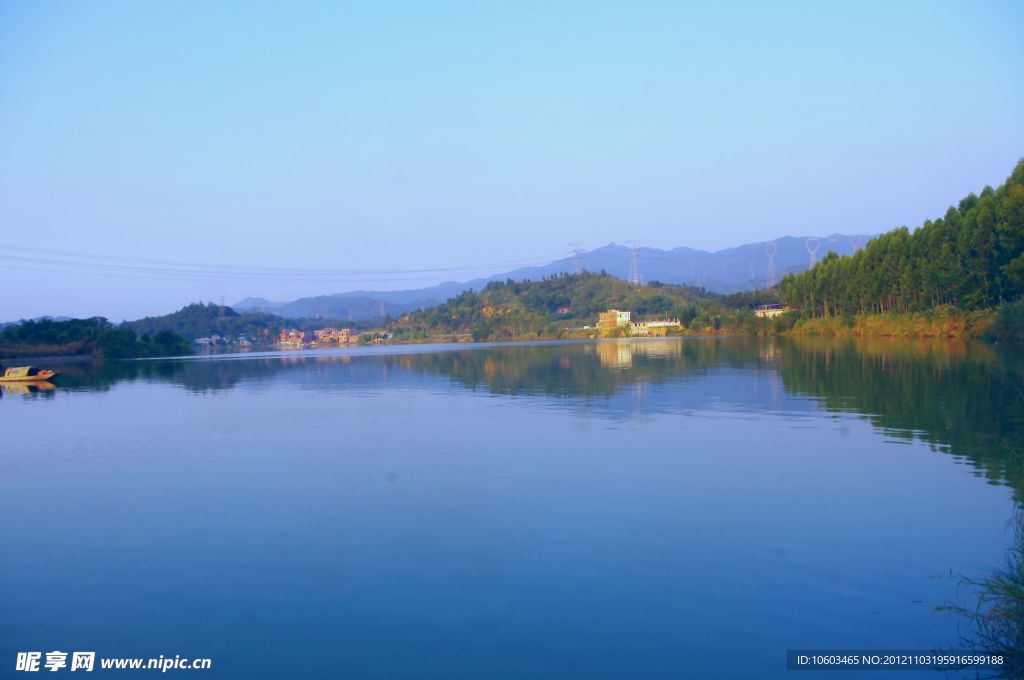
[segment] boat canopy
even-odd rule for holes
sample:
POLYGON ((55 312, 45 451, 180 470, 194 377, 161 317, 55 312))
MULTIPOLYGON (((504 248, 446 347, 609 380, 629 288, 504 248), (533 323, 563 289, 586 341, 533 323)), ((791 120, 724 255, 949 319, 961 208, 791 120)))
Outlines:
POLYGON ((24 367, 16 367, 8 368, 5 373, 5 377, 29 377, 34 375, 38 372, 33 366, 26 366, 24 367))

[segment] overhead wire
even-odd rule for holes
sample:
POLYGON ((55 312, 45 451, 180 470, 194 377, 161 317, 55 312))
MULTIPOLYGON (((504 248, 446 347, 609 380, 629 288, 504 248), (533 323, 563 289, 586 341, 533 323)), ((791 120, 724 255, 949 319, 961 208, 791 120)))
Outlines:
POLYGON ((336 269, 293 267, 248 266, 220 263, 205 263, 130 257, 0 244, 0 260, 12 263, 7 268, 70 273, 100 273, 139 276, 157 274, 172 278, 190 278, 197 277, 239 281, 264 280, 293 280, 297 278, 313 281, 341 281, 364 282, 406 280, 416 280, 424 275, 451 273, 482 272, 507 267, 518 267, 545 264, 561 255, 446 267, 391 269, 336 269))

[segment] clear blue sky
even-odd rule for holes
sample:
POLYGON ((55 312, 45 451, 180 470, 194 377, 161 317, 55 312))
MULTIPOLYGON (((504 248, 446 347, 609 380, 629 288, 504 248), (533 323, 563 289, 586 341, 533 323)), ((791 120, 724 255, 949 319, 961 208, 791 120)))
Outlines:
POLYGON ((508 269, 499 263, 554 259, 576 241, 589 248, 636 238, 648 246, 716 249, 786 235, 875 232, 937 216, 966 193, 1002 182, 1024 150, 1024 2, 739 3, 626 2, 371 2, 367 3, 147 2, 0 2, 0 245, 114 256, 258 267, 385 270, 453 268, 448 272, 355 275, 328 282, 254 276, 246 279, 109 270, 77 275, 41 261, 65 256, 20 252, 21 259, 0 259, 0 320, 45 314, 104 315, 118 319, 169 311, 193 300, 257 296, 279 299, 356 289, 414 287, 508 269))

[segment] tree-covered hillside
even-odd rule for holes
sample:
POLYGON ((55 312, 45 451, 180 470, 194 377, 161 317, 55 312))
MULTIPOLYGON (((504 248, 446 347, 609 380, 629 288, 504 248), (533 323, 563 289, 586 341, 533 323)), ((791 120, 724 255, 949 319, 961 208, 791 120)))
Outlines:
POLYGON ((535 281, 518 281, 492 282, 478 292, 465 292, 441 305, 403 317, 391 328, 400 340, 456 333, 470 334, 476 340, 528 337, 555 337, 569 328, 595 324, 599 313, 612 307, 632 311, 635 318, 666 317, 679 319, 688 325, 695 321, 711 325, 718 311, 717 302, 722 298, 693 287, 655 283, 638 287, 604 273, 584 273, 556 276, 535 281))
POLYGON ((332 325, 352 325, 341 322, 332 322, 326 319, 312 320, 287 319, 271 314, 259 312, 237 312, 230 307, 213 304, 193 303, 175 312, 162 316, 145 318, 124 324, 139 333, 152 333, 168 330, 191 339, 216 335, 231 337, 246 335, 255 340, 275 338, 279 329, 297 327, 307 330, 332 325))
POLYGON ((853 316, 859 314, 923 311, 948 304, 964 311, 994 307, 1003 302, 1020 300, 1024 293, 1024 161, 1020 161, 1003 186, 994 190, 988 186, 978 195, 971 194, 939 219, 926 222, 912 233, 905 227, 887 233, 869 242, 865 248, 851 256, 839 257, 832 252, 810 271, 785 277, 780 284, 781 298, 803 317, 853 316))
POLYGON ((234 336, 245 334, 262 337, 265 329, 272 328, 274 332, 284 322, 278 317, 262 313, 237 313, 232 308, 211 303, 192 303, 177 311, 164 315, 126 322, 126 326, 138 332, 155 332, 163 330, 169 330, 191 339, 213 335, 234 336))
POLYGON ((191 343, 175 333, 165 330, 151 334, 147 333, 138 334, 133 330, 124 326, 115 326, 102 317, 88 319, 74 319, 63 321, 55 321, 50 319, 30 320, 5 327, 0 333, 0 356, 27 356, 93 354, 113 358, 171 356, 192 353, 191 343))

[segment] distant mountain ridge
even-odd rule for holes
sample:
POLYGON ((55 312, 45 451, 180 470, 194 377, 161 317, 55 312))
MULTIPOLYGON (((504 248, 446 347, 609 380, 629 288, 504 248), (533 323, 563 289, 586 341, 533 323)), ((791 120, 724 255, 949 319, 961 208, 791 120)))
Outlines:
MULTIPOLYGON (((495 275, 463 282, 445 282, 428 288, 393 291, 355 291, 302 298, 288 302, 274 302, 261 298, 247 298, 232 306, 237 310, 261 311, 287 318, 331 318, 358 321, 381 317, 382 306, 385 315, 395 317, 438 305, 467 290, 479 290, 492 281, 538 279, 576 271, 577 258, 568 257, 540 266, 526 267, 495 275)), ((724 294, 767 287, 770 260, 764 243, 752 243, 713 252, 683 247, 667 250, 652 248, 637 248, 637 262, 641 282, 659 281, 665 283, 696 286, 724 294)), ((863 247, 874 235, 851 235, 834 234, 824 237, 783 237, 775 240, 774 266, 776 282, 787 274, 806 271, 812 263, 807 241, 818 240, 817 257, 822 258, 829 250, 841 255, 848 255, 863 247)), ((628 247, 613 243, 580 255, 578 264, 581 269, 595 272, 604 271, 620 279, 629 279, 632 257, 628 247)))
POLYGON ((301 319, 326 318, 342 320, 360 321, 386 317, 397 317, 418 309, 435 306, 441 302, 435 297, 421 294, 426 291, 391 291, 393 292, 369 293, 357 292, 301 298, 290 302, 279 303, 260 298, 247 298, 232 306, 238 311, 270 313, 285 318, 301 319), (403 300, 402 292, 417 294, 408 301, 403 300))

